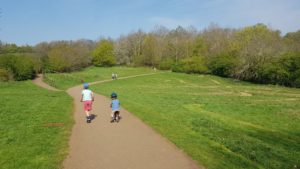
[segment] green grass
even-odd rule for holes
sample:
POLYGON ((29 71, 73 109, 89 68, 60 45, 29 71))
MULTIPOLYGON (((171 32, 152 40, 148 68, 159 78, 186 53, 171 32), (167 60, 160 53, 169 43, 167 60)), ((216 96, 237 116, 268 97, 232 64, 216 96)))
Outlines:
POLYGON ((300 167, 300 90, 275 86, 257 85, 244 82, 239 82, 229 79, 225 79, 213 76, 191 75, 172 73, 165 73, 154 75, 114 81, 92 86, 92 89, 107 96, 114 90, 118 93, 122 106, 137 116, 190 155, 194 159, 207 168, 219 169, 228 168, 232 169, 237 168, 255 168, 290 169, 300 167))
POLYGON ((62 168, 62 162, 68 152, 68 140, 73 122, 72 117, 72 99, 64 92, 53 92, 37 87, 29 81, 19 82, 0 83, 0 138, 0 169, 32 169, 36 168, 49 169, 53 169, 62 168))
POLYGON ((143 74, 147 73, 151 73, 155 72, 151 69, 147 68, 141 68, 119 67, 111 67, 107 68, 99 67, 90 67, 81 71, 70 73, 50 73, 45 75, 45 82, 46 82, 52 86, 57 88, 60 89, 67 89, 76 85, 78 85, 82 83, 82 81, 88 82, 101 81, 99 80, 111 79, 112 72, 113 73, 117 73, 119 77, 123 77, 133 75, 143 74))

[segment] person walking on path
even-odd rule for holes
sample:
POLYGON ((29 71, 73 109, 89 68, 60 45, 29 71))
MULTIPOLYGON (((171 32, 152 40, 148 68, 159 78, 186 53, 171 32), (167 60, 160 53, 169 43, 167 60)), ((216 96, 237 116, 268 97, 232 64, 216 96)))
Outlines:
POLYGON ((86 118, 88 124, 89 123, 91 122, 91 116, 90 112, 92 109, 92 103, 94 100, 94 95, 92 91, 87 88, 89 88, 89 84, 88 83, 84 83, 83 88, 84 86, 84 88, 81 93, 81 102, 83 102, 84 106, 84 110, 86 114, 86 118))

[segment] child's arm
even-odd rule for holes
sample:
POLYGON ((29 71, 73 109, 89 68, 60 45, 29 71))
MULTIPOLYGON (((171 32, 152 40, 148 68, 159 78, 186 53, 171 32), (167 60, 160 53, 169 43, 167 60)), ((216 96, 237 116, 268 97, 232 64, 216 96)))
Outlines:
POLYGON ((93 92, 91 93, 92 97, 92 101, 94 101, 94 96, 93 92))

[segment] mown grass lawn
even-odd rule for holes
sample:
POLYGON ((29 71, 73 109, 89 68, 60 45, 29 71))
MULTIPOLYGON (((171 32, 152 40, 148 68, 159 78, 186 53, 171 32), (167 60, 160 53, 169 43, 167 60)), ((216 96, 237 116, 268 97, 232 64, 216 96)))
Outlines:
POLYGON ((92 89, 99 93, 109 96, 112 91, 116 91, 123 107, 132 112, 182 149, 201 164, 208 168, 218 169, 249 168, 254 168, 291 169, 300 167, 300 90, 276 86, 258 85, 205 75, 190 75, 175 73, 166 73, 154 75, 114 81, 92 86, 92 89))
POLYGON ((117 73, 119 78, 122 77, 141 74, 149 73, 153 73, 154 72, 152 69, 148 68, 142 68, 120 67, 109 67, 105 68, 101 67, 90 67, 81 71, 69 73, 49 73, 45 74, 45 82, 46 82, 52 86, 57 88, 60 89, 67 89, 74 86, 82 83, 83 81, 88 82, 101 81, 99 80, 111 79, 112 72, 113 73, 117 73))
POLYGON ((0 138, 0 169, 32 169, 36 168, 47 169, 54 169, 61 168, 62 162, 68 152, 68 140, 73 122, 72 117, 72 111, 73 107, 72 100, 65 92, 54 92, 43 89, 36 86, 29 81, 24 82, 18 82, 0 83, 0 138))

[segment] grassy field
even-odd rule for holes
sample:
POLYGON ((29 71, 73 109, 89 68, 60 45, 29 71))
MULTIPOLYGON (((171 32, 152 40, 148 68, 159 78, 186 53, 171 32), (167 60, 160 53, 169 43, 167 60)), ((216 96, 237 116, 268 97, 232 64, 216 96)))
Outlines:
POLYGON ((300 90, 274 86, 258 85, 221 78, 213 76, 195 75, 190 75, 174 73, 165 73, 149 76, 119 80, 93 86, 92 89, 99 93, 109 96, 112 91, 116 91, 123 107, 132 112, 160 133, 186 152, 201 164, 208 168, 219 169, 228 168, 232 169, 237 168, 256 168, 291 169, 300 167, 300 90))
POLYGON ((117 73, 118 77, 122 77, 147 73, 151 73, 155 72, 151 69, 147 68, 141 68, 119 67, 111 67, 107 68, 97 67, 90 67, 81 71, 70 73, 61 73, 57 74, 53 73, 45 74, 45 81, 52 86, 57 88, 60 89, 67 89, 74 86, 82 83, 82 81, 88 82, 92 82, 107 79, 111 79, 112 72, 113 73, 117 73))
POLYGON ((61 164, 68 152, 68 140, 73 122, 72 117, 72 100, 65 92, 53 92, 37 87, 29 81, 24 82, 18 82, 0 83, 0 138, 0 169, 32 169, 36 168, 47 169, 54 169, 61 168, 61 164))

